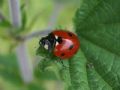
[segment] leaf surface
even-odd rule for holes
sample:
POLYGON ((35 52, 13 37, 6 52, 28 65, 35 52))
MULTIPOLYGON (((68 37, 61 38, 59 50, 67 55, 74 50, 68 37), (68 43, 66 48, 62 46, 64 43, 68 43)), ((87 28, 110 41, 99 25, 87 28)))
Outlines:
POLYGON ((83 0, 83 2, 80 8, 80 9, 77 10, 75 18, 75 25, 76 31, 80 39, 81 43, 81 49, 83 53, 84 53, 88 63, 92 63, 92 64, 95 69, 91 71, 92 70, 87 70, 88 79, 90 88, 90 90, 119 90, 120 88, 120 22, 120 9, 119 4, 120 6, 120 2, 119 0, 113 1, 115 0, 83 0), (100 80, 98 81, 99 82, 93 80, 100 80))

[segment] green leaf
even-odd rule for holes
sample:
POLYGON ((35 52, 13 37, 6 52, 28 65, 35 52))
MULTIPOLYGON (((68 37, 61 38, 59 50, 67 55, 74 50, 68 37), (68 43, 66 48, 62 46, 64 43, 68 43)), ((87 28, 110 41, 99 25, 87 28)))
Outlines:
POLYGON ((0 27, 6 27, 4 28, 11 27, 11 25, 9 21, 5 19, 1 20, 0 21, 0 27))
POLYGON ((28 25, 27 28, 26 32, 27 31, 31 31, 33 27, 39 19, 43 11, 37 11, 39 12, 32 17, 34 18, 31 18, 31 20, 28 25))
POLYGON ((35 84, 32 84, 28 86, 30 87, 26 90, 46 90, 42 87, 39 87, 39 86, 35 84))
POLYGON ((75 18, 75 25, 76 31, 80 39, 81 43, 81 49, 83 53, 84 53, 87 60, 89 62, 93 64, 94 70, 87 70, 88 79, 90 88, 90 90, 102 90, 100 89, 107 90, 111 90, 111 89, 115 90, 119 90, 120 88, 120 46, 120 9, 119 4, 120 6, 120 0, 115 0, 117 1, 111 0, 83 0, 83 2, 80 8, 77 10, 75 18), (100 81, 95 81, 98 80, 100 81))
POLYGON ((13 54, 9 55, 4 56, 0 55, 0 77, 4 78, 6 81, 13 83, 17 85, 18 85, 22 82, 19 75, 18 68, 15 55, 13 54))
POLYGON ((70 75, 69 64, 68 60, 64 60, 63 64, 64 66, 63 65, 60 71, 59 71, 61 79, 64 83, 64 90, 72 90, 71 79, 70 75))
POLYGON ((3 0, 0 0, 0 9, 3 5, 3 0))
POLYGON ((63 61, 64 60, 61 61, 60 58, 57 57, 52 54, 54 53, 49 52, 46 50, 41 46, 37 49, 37 55, 41 56, 42 57, 44 58, 40 60, 42 61, 39 63, 40 68, 39 66, 39 74, 40 72, 40 71, 45 72, 47 72, 43 74, 44 77, 48 75, 50 77, 53 79, 52 76, 57 79, 61 81, 62 80, 63 81, 64 89, 65 90, 70 90, 71 88, 71 84, 70 80, 71 82, 70 77, 69 70, 68 65, 69 67, 68 62, 67 60, 63 61), (52 73, 51 76, 50 76, 50 72, 52 73), (63 62, 64 63, 61 63, 59 62, 63 62), (53 72, 51 72, 52 70, 53 72))
POLYGON ((26 8, 25 9, 26 5, 24 3, 21 7, 21 11, 22 15, 21 14, 22 18, 22 25, 21 27, 24 31, 27 21, 27 19, 26 8))
POLYGON ((52 0, 55 2, 65 4, 72 3, 76 3, 76 4, 80 1, 78 0, 52 0))
POLYGON ((87 75, 86 68, 86 59, 84 55, 80 49, 77 54, 72 58, 69 60, 70 73, 72 86, 73 88, 73 90, 90 90, 89 86, 88 85, 87 75))
POLYGON ((50 79, 55 80, 56 78, 54 74, 55 73, 49 72, 37 72, 37 75, 35 72, 36 77, 37 78, 32 81, 34 82, 29 83, 31 84, 25 85, 22 80, 20 75, 21 75, 19 71, 19 67, 17 66, 19 66, 17 62, 17 58, 15 54, 11 53, 10 55, 0 55, 0 78, 1 88, 5 90, 47 90, 45 89, 44 88, 44 87, 42 83, 43 83, 43 81, 50 79), (7 88, 8 87, 10 88, 7 88))
POLYGON ((59 58, 54 56, 53 53, 49 52, 47 52, 49 51, 45 49, 41 46, 40 45, 36 52, 36 54, 45 58, 49 60, 50 59, 52 61, 58 60, 59 58))
POLYGON ((112 90, 112 89, 101 77, 95 70, 93 66, 89 65, 91 66, 88 65, 87 72, 89 85, 91 90, 112 90))

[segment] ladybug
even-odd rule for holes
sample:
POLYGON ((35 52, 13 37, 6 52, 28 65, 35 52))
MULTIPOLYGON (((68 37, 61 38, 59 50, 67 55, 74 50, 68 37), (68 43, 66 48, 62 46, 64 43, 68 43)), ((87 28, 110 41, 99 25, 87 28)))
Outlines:
POLYGON ((78 51, 80 44, 80 43, 77 36, 73 33, 69 31, 60 30, 56 30, 48 34, 48 36, 41 38, 40 42, 39 43, 40 45, 50 52, 53 53, 53 54, 61 59, 66 59, 70 58, 78 51))

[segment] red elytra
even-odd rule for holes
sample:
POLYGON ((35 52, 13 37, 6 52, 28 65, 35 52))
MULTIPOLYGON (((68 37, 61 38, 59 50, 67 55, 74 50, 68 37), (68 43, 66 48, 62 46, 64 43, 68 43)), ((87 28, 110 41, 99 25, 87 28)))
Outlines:
POLYGON ((62 59, 67 59, 72 57, 78 50, 80 46, 80 43, 78 37, 73 33, 69 31, 60 30, 56 30, 56 31, 51 32, 55 35, 54 36, 62 37, 60 38, 62 38, 62 42, 59 44, 58 44, 55 46, 53 51, 54 55, 62 59))

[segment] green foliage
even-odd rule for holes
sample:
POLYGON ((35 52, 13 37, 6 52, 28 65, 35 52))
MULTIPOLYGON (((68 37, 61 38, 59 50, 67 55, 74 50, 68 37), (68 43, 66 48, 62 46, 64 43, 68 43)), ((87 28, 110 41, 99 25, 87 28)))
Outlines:
POLYGON ((78 9, 76 13, 74 22, 75 22, 76 33, 77 33, 81 42, 81 49, 74 57, 69 60, 69 71, 65 72, 67 71, 63 70, 64 74, 63 77, 63 81, 66 82, 68 86, 68 89, 75 90, 102 90, 100 89, 107 90, 119 90, 120 88, 120 40, 120 27, 119 23, 120 19, 120 6, 119 8, 120 1, 118 0, 115 2, 112 0, 84 0, 80 8, 81 9, 78 9), (72 83, 67 83, 69 81, 72 83), (66 78, 67 75, 69 78, 66 78), (66 76, 65 74, 66 72, 66 76), (70 77, 69 76, 70 73, 70 77))
POLYGON ((35 71, 35 75, 37 79, 34 80, 34 81, 27 85, 24 84, 21 78, 18 66, 17 59, 15 55, 16 54, 11 54, 7 55, 0 55, 0 81, 1 83, 1 78, 3 78, 2 83, 0 87, 1 89, 1 87, 5 89, 2 90, 20 90, 18 89, 23 90, 46 90, 43 86, 43 85, 46 79, 47 80, 58 80, 57 76, 56 78, 56 74, 55 74, 51 71, 47 70, 45 71, 41 71, 40 68, 36 67, 37 69, 35 71), (9 86, 10 84, 13 87, 15 88, 11 88, 9 86), (9 87, 10 88, 7 88, 5 87, 9 87), (7 83, 9 84, 6 84, 7 83), (5 86, 4 85, 5 83, 5 86))
POLYGON ((0 7, 2 7, 3 1, 4 0, 0 0, 0 7))
POLYGON ((55 77, 53 78, 57 77, 56 78, 61 81, 62 79, 64 86, 64 90, 69 90, 67 89, 71 88, 71 82, 69 70, 69 65, 68 60, 59 60, 61 59, 53 55, 54 54, 50 52, 50 53, 42 47, 40 46, 37 50, 37 55, 39 55, 43 57, 42 61, 39 63, 39 70, 45 72, 47 72, 49 75, 50 76, 49 72, 48 71, 52 72, 50 71, 52 71, 53 74, 57 76, 53 76, 55 77))
POLYGON ((47 52, 49 51, 45 49, 41 46, 39 46, 39 48, 37 50, 36 54, 41 56, 49 60, 50 58, 51 60, 52 61, 59 59, 58 58, 54 56, 52 52, 47 52))
MULTIPOLYGON (((119 4, 120 6, 120 2, 119 0, 113 1, 115 0, 84 0, 80 8, 80 9, 77 10, 75 18, 75 25, 76 31, 80 39, 81 43, 81 49, 85 56, 88 62, 92 64, 95 69, 93 69, 87 68, 87 73, 89 85, 90 90, 102 90, 100 89, 107 90, 119 90, 120 88, 120 45, 120 23, 119 25, 120 19, 120 9, 119 4)), ((76 90, 80 90, 82 89, 78 89, 76 90)))
POLYGON ((0 27, 9 28, 11 27, 11 25, 9 21, 5 19, 0 19, 0 27))
POLYGON ((87 71, 88 75, 87 73, 88 78, 89 86, 91 90, 112 90, 112 89, 109 84, 104 81, 104 79, 102 79, 100 75, 96 72, 93 66, 91 68, 91 64, 89 67, 88 65, 87 71))
MULTIPOLYGON (((46 50, 41 47, 40 46, 37 50, 37 55, 41 56, 42 57, 38 66, 35 67, 35 78, 32 83, 28 85, 24 85, 21 79, 17 61, 15 54, 5 55, 0 55, 0 83, 2 82, 1 86, 0 84, 0 89, 3 88, 3 90, 20 90, 18 89, 25 90, 47 90, 43 87, 45 86, 45 81, 49 80, 52 81, 62 81, 65 90, 120 90, 120 35, 120 9, 119 4, 120 6, 120 0, 83 0, 81 6, 77 11, 75 15, 74 23, 76 32, 79 37, 81 45, 80 44, 81 49, 76 53, 76 55, 69 60, 63 61, 63 66, 60 62, 56 62, 60 59, 56 57, 51 53, 48 53, 46 50), (13 88, 11 89, 5 87, 9 87, 10 84, 13 88)), ((46 15, 45 9, 42 16, 40 16, 42 11, 38 11, 42 8, 40 7, 35 7, 38 9, 31 9, 37 5, 41 6, 43 5, 37 2, 40 0, 36 1, 31 0, 32 4, 34 2, 35 5, 31 4, 28 10, 26 7, 24 3, 21 7, 22 17, 22 27, 19 29, 23 29, 20 32, 26 31, 28 34, 28 31, 32 30, 33 26, 37 24, 41 26, 41 23, 36 21, 40 20, 37 18, 39 17, 44 17, 40 19, 42 23, 45 23, 45 20, 47 20, 49 15, 47 17, 46 15), (27 12, 30 10, 30 13, 27 12)), ((4 19, 0 21, 0 28, 10 28, 11 30, 11 25, 9 21, 5 19, 4 21, 4 19)), ((10 32, 4 33, 7 29, 0 29, 0 37, 4 34, 9 38, 10 38, 8 34, 10 32)), ((69 0, 55 0, 61 3, 68 4, 69 0)), ((51 6, 48 4, 48 0, 44 0, 46 5, 51 6)), ((17 32, 14 36, 21 34, 22 33, 17 32)), ((0 6, 2 1, 4 0, 0 0, 0 6)), ((69 2, 74 2, 74 0, 72 0, 69 2)), ((62 21, 66 20, 64 19, 64 17, 62 21)))
POLYGON ((21 27, 24 31, 27 21, 27 16, 26 9, 26 5, 24 3, 21 7, 21 11, 22 15, 21 14, 22 18, 22 25, 21 27))
POLYGON ((1 66, 0 71, 0 75, 5 79, 8 81, 12 81, 13 83, 17 84, 21 82, 22 82, 20 78, 18 77, 20 77, 18 72, 17 71, 18 68, 16 62, 16 58, 14 54, 13 54, 6 56, 1 56, 0 54, 0 68, 1 66), (8 62, 9 61, 11 62, 8 62), (14 68, 14 69, 13 70, 13 68, 14 68))
POLYGON ((58 3, 66 4, 71 3, 75 3, 75 4, 79 3, 80 0, 52 0, 58 3))
POLYGON ((73 88, 73 90, 90 90, 88 84, 87 78, 86 65, 86 59, 84 55, 80 49, 77 54, 72 58, 69 60, 70 73, 72 86, 73 88))

